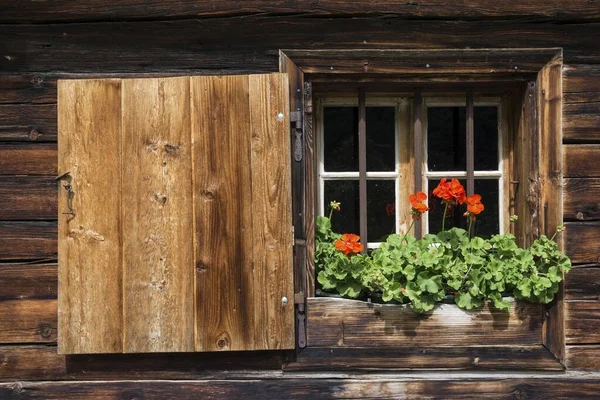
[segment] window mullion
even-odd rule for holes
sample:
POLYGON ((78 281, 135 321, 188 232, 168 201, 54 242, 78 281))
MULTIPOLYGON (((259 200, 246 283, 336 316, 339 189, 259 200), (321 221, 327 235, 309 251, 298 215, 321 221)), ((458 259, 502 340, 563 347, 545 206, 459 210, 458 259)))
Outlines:
MULTIPOLYGON (((422 106, 422 100, 421 93, 417 91, 414 95, 414 165, 415 179, 414 186, 415 192, 422 191, 423 187, 422 167, 423 153, 423 149, 422 126, 421 122, 422 106)), ((422 235, 422 220, 416 220, 414 227, 415 236, 419 239, 422 235)))
POLYGON ((359 92, 358 111, 359 115, 358 122, 359 148, 359 210, 360 231, 361 241, 365 244, 363 252, 367 252, 367 245, 368 241, 367 232, 367 192, 366 139, 366 96, 364 88, 359 88, 359 92))
POLYGON ((474 116, 473 96, 471 90, 468 90, 466 98, 466 152, 467 186, 467 194, 471 196, 474 192, 474 116))

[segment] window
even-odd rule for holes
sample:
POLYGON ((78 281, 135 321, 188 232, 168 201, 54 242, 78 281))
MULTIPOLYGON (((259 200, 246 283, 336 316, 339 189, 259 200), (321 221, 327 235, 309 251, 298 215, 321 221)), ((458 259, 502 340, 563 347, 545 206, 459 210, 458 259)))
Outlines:
MULTIPOLYGON (((467 187, 467 154, 472 151, 474 188, 470 190, 482 195, 486 211, 477 221, 473 231, 476 235, 488 237, 496 233, 503 232, 508 213, 508 202, 504 202, 507 167, 505 160, 508 128, 502 125, 504 111, 500 96, 478 93, 473 103, 474 146, 467 146, 467 120, 466 93, 444 94, 423 94, 424 130, 422 152, 417 155, 410 144, 413 139, 410 125, 402 123, 411 119, 411 111, 414 107, 415 96, 407 94, 402 97, 387 97, 381 93, 367 91, 365 97, 365 117, 366 198, 361 206, 359 156, 361 147, 359 141, 359 93, 347 93, 347 97, 332 97, 324 94, 317 102, 318 213, 323 216, 329 212, 329 202, 335 200, 342 203, 342 212, 336 214, 332 222, 335 232, 359 232, 366 233, 368 248, 377 247, 389 234, 404 232, 410 223, 402 211, 407 207, 406 198, 413 190, 413 178, 402 179, 400 154, 406 154, 404 162, 422 162, 423 177, 422 188, 429 196, 430 212, 425 214, 424 232, 437 233, 441 228, 443 210, 437 199, 431 195, 440 178, 457 178, 467 187), (366 229, 361 226, 360 208, 366 209, 366 229)), ((449 211, 446 226, 466 227, 466 221, 459 209, 449 211)))

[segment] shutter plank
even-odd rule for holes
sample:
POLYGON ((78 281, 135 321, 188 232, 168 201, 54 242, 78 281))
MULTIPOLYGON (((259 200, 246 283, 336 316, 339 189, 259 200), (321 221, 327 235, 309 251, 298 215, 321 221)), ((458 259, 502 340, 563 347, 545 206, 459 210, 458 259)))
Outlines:
POLYGON ((191 147, 189 97, 189 78, 123 79, 123 220, 124 338, 124 352, 173 352, 194 350, 193 278, 192 207, 191 147))
POLYGON ((196 351, 278 349, 293 346, 293 301, 291 255, 289 173, 289 124, 276 119, 275 107, 287 115, 287 89, 281 76, 277 77, 232 76, 192 78, 192 132, 193 138, 196 274, 196 351), (284 308, 280 300, 284 295, 290 300, 284 308))
POLYGON ((249 82, 250 110, 252 129, 252 158, 251 162, 252 182, 253 243, 254 261, 254 288, 261 291, 261 295, 252 297, 255 315, 254 326, 256 348, 271 349, 294 348, 294 314, 286 311, 293 306, 293 296, 292 262, 291 199, 291 176, 289 168, 290 148, 287 77, 284 73, 270 75, 251 75, 249 82), (286 296, 289 302, 283 305, 281 299, 286 296), (284 116, 283 121, 276 118, 280 113, 284 116))
POLYGON ((59 187, 59 352, 68 354, 77 353, 103 353, 120 352, 122 348, 121 251, 120 247, 121 235, 119 220, 120 211, 121 97, 121 86, 119 80, 69 80, 58 83, 59 173, 70 171, 72 179, 74 216, 61 214, 67 207, 64 189, 59 187))
POLYGON ((254 338, 249 333, 253 325, 252 298, 253 293, 252 222, 250 127, 248 80, 247 76, 229 76, 225 77, 202 77, 192 78, 192 121, 194 177, 196 276, 196 350, 203 351, 228 350, 239 350, 254 348, 254 338))

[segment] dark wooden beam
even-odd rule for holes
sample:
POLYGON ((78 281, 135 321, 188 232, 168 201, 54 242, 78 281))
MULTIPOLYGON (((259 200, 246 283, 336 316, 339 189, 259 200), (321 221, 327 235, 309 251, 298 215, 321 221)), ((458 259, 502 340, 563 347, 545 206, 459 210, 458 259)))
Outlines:
POLYGON ((167 3, 160 0, 128 0, 119 2, 104 0, 90 0, 83 4, 67 1, 56 1, 49 4, 32 0, 27 0, 14 3, 9 2, 1 6, 0 23, 34 23, 129 20, 200 18, 225 18, 250 15, 297 15, 305 17, 335 16, 340 17, 375 16, 395 16, 408 19, 448 19, 471 20, 524 19, 528 18, 538 21, 589 21, 600 20, 600 11, 594 2, 550 0, 541 3, 519 2, 511 5, 493 0, 471 0, 454 3, 441 0, 421 0, 417 4, 400 0, 388 0, 376 2, 321 0, 317 3, 307 0, 297 0, 292 2, 281 0, 255 0, 242 2, 211 0, 178 0, 167 3))
POLYGON ((565 252, 571 259, 573 263, 579 264, 600 263, 600 249, 597 245, 600 241, 600 221, 591 221, 589 222, 569 222, 565 223, 566 231, 563 232, 565 244, 565 252))

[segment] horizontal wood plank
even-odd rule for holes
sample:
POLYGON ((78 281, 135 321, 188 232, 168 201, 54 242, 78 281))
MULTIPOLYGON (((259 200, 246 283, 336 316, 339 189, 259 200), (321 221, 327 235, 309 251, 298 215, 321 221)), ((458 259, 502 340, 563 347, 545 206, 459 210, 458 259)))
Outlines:
POLYGON ((0 343, 55 343, 57 339, 57 300, 53 299, 45 299, 41 300, 36 299, 32 300, 10 300, 0 301, 0 343))
POLYGON ((178 0, 167 3, 160 0, 130 0, 119 2, 118 7, 105 0, 88 1, 84 4, 65 2, 55 2, 49 4, 32 0, 3 4, 3 13, 0 17, 0 23, 53 22, 138 19, 227 17, 252 14, 270 15, 293 14, 300 14, 304 16, 323 16, 332 15, 345 17, 371 15, 392 15, 404 18, 468 19, 529 18, 540 20, 600 20, 600 11, 592 1, 574 1, 550 0, 540 3, 520 2, 509 5, 503 2, 488 0, 449 2, 441 0, 420 0, 417 4, 400 0, 387 0, 378 2, 321 0, 317 3, 309 0, 284 1, 256 0, 239 3, 234 1, 205 0, 200 2, 193 0, 178 0))
POLYGON ((510 73, 516 77, 522 74, 536 74, 540 69, 562 51, 555 49, 522 50, 482 49, 456 50, 411 50, 389 49, 384 50, 364 49, 340 50, 283 50, 288 57, 305 73, 316 74, 359 74, 363 73, 376 74, 495 74, 510 73))
POLYGON ((596 93, 600 92, 600 66, 591 64, 568 64, 564 66, 563 73, 563 90, 564 94, 587 93, 596 93))
POLYGON ((0 220, 56 220, 57 216, 57 183, 54 176, 4 176, 0 175, 0 203, 2 206, 0 209, 0 220))
POLYGON ((57 237, 57 226, 56 222, 10 222, 0 221, 0 261, 5 260, 25 260, 56 259, 58 250, 57 237))
POLYGON ((0 264, 0 300, 50 299, 56 299, 57 295, 57 264, 0 264))
POLYGON ((0 75, 0 104, 23 103, 32 103, 37 104, 52 103, 56 103, 56 75, 30 73, 28 74, 4 74, 0 75))
POLYGON ((564 197, 563 212, 565 220, 577 220, 581 221, 600 220, 600 179, 594 178, 589 179, 583 178, 569 178, 564 179, 563 192, 564 197))
POLYGON ((566 96, 563 106, 563 123, 564 141, 581 142, 589 141, 594 142, 600 141, 600 92, 596 93, 590 93, 566 96))
POLYGON ((467 312, 452 304, 438 304, 433 312, 423 315, 416 314, 407 305, 373 304, 361 301, 332 298, 309 298, 307 305, 307 346, 324 347, 361 347, 424 346, 453 345, 457 346, 476 345, 527 345, 540 343, 541 339, 542 313, 540 305, 524 302, 512 302, 510 312, 506 312, 487 307, 479 311, 467 312))
POLYGON ((9 105, 0 105, 0 141, 25 141, 48 142, 56 141, 57 135, 57 109, 55 104, 11 104, 9 105))
POLYGON ((0 145, 0 175, 53 175, 57 173, 57 148, 55 143, 51 144, 40 144, 22 145, 10 144, 0 145))
POLYGON ((583 178, 590 177, 600 177, 600 164, 598 160, 600 157, 600 144, 569 144, 563 146, 563 154, 564 176, 568 178, 571 177, 579 177, 583 178))
POLYGON ((87 355, 67 356, 58 354, 56 345, 11 345, 9 346, 0 346, 0 381, 11 380, 103 380, 141 379, 230 379, 234 377, 280 376, 285 356, 282 352, 236 352, 213 354, 215 353, 178 353, 87 355))
POLYGON ((565 49, 565 59, 572 63, 600 63, 600 51, 597 45, 598 24, 540 24, 512 23, 492 24, 485 22, 408 21, 390 18, 317 18, 264 17, 258 16, 223 19, 123 22, 110 22, 38 25, 4 25, 0 31, 0 41, 6 45, 0 60, 0 69, 6 73, 38 73, 68 71, 72 73, 180 71, 190 69, 222 70, 233 69, 259 70, 263 72, 275 72, 278 68, 278 50, 292 47, 300 49, 373 48, 424 49, 486 48, 533 48, 555 47, 560 36, 560 46, 565 49))
POLYGON ((566 364, 567 368, 575 370, 587 370, 596 371, 600 370, 600 345, 585 345, 583 346, 566 346, 566 364))
POLYGON ((542 345, 536 346, 507 346, 479 347, 475 346, 467 347, 424 347, 344 348, 320 348, 308 347, 299 354, 296 361, 288 363, 284 368, 285 371, 345 371, 360 370, 377 371, 433 369, 458 370, 513 370, 517 369, 540 370, 564 370, 564 366, 542 345))
POLYGON ((576 264, 600 263, 600 248, 597 243, 600 243, 600 221, 593 221, 589 222, 565 222, 566 230, 563 234, 565 239, 565 252, 570 257, 572 262, 576 264))
POLYGON ((570 301, 565 303, 565 335, 567 344, 595 344, 600 343, 600 301, 570 301))
POLYGON ((600 264, 587 265, 577 266, 570 271, 565 277, 565 300, 591 300, 600 301, 600 264))
POLYGON ((200 398, 204 400, 227 399, 249 399, 253 398, 286 400, 293 399, 375 399, 424 398, 457 399, 481 398, 498 399, 597 399, 600 386, 597 377, 544 376, 527 377, 479 376, 464 379, 447 374, 443 378, 395 377, 383 377, 379 379, 281 379, 178 381, 128 381, 106 382, 13 382, 0 384, 0 397, 21 400, 29 399, 64 400, 85 399, 160 398, 179 399, 200 398))

